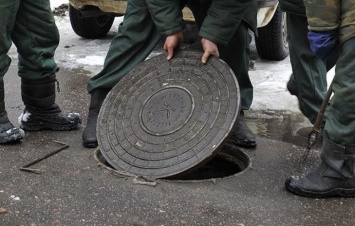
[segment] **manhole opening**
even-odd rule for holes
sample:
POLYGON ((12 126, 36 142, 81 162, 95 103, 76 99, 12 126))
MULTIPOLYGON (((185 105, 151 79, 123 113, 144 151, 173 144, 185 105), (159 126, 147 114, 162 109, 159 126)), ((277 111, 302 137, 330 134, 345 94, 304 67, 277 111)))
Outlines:
MULTIPOLYGON (((197 181, 213 179, 223 178, 235 175, 245 170, 250 164, 250 160, 248 156, 243 152, 236 148, 228 146, 224 146, 219 153, 218 153, 211 159, 203 165, 195 169, 191 169, 179 174, 172 176, 168 178, 163 178, 166 180, 191 181, 197 181)), ((115 169, 109 164, 101 153, 98 148, 95 152, 95 158, 104 168, 115 172, 124 176, 126 176, 115 169)))

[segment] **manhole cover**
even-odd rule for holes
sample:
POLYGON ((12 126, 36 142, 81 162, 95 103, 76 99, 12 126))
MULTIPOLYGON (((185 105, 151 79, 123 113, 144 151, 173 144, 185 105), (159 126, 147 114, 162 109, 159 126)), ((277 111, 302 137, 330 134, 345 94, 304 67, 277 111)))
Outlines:
POLYGON ((213 57, 205 65, 200 62, 201 53, 193 52, 178 52, 171 61, 166 61, 166 54, 159 55, 141 63, 119 82, 111 91, 106 98, 100 111, 97 130, 99 147, 103 155, 109 164, 122 174, 144 176, 148 178, 161 178, 175 175, 203 164, 216 154, 219 147, 227 137, 233 126, 239 111, 240 103, 239 87, 234 74, 224 62, 213 57))

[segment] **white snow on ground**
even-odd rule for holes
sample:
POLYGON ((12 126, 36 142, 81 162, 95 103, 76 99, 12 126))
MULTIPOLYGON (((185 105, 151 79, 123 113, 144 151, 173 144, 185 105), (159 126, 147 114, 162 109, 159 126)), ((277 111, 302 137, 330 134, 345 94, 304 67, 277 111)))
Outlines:
POLYGON ((80 64, 93 65, 98 65, 102 66, 104 64, 104 60, 105 60, 104 56, 88 56, 84 58, 77 59, 76 62, 80 64))
MULTIPOLYGON (((89 76, 93 76, 101 70, 108 49, 112 38, 117 32, 118 25, 122 21, 122 17, 117 17, 107 37, 95 40, 88 40, 80 37, 75 34, 71 27, 69 16, 64 17, 56 17, 56 22, 61 35, 61 39, 56 56, 56 59, 60 67, 70 69, 81 68, 89 72, 89 76)), ((286 88, 286 84, 291 74, 290 60, 288 56, 285 60, 277 62, 267 61, 257 59, 255 63, 255 68, 250 70, 250 76, 254 89, 254 98, 251 110, 286 110, 294 112, 299 112, 297 99, 289 94, 286 88)), ((51 0, 51 5, 53 9, 58 6, 64 3, 68 3, 68 1, 60 0, 51 0)), ((328 74, 328 80, 331 80, 334 74, 334 69, 328 74)))
POLYGON ((63 4, 68 4, 69 2, 69 0, 50 0, 51 8, 54 9, 54 8, 59 6, 63 4))

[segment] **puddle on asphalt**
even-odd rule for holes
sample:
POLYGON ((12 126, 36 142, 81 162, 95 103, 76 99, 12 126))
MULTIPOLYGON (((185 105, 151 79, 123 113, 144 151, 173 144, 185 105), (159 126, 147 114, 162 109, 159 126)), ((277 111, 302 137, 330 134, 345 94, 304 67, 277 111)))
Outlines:
MULTIPOLYGON (((307 146, 307 138, 312 128, 312 124, 308 120, 303 114, 298 112, 282 111, 245 111, 245 120, 250 129, 258 136, 277 140, 285 142, 304 147, 307 146)), ((322 145, 319 139, 315 146, 315 147, 319 147, 322 145)))

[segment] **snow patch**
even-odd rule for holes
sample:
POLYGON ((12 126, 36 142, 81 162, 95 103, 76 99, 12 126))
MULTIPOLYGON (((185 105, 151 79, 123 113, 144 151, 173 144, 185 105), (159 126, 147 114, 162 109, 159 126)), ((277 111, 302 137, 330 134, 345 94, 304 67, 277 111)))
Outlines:
POLYGON ((89 65, 98 65, 100 66, 104 64, 105 57, 101 56, 85 56, 87 57, 83 58, 76 59, 76 62, 80 64, 89 65))
POLYGON ((27 122, 29 119, 31 115, 31 113, 27 111, 23 113, 19 116, 18 121, 19 124, 22 125, 22 122, 27 122))

